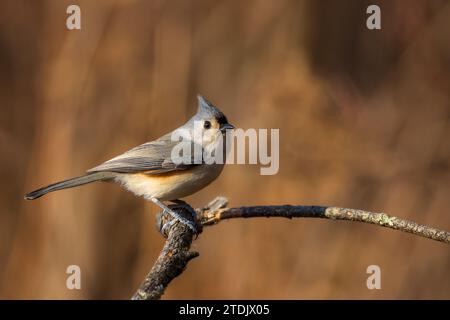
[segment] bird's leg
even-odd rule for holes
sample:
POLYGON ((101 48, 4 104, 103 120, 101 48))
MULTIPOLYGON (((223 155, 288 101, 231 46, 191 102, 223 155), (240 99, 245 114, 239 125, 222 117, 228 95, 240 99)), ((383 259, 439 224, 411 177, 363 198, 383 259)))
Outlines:
POLYGON ((196 217, 196 213, 194 209, 188 204, 184 201, 180 199, 175 199, 170 201, 178 205, 179 207, 184 208, 191 213, 192 216, 195 221, 196 217))
MULTIPOLYGON (((190 228, 196 235, 198 231, 196 225, 190 221, 183 217, 181 215, 170 208, 162 202, 156 198, 152 197, 151 196, 150 200, 157 205, 166 212, 172 216, 175 219, 163 225, 163 226, 161 230, 164 234, 165 229, 170 226, 173 225, 174 221, 178 221, 184 224, 190 228)), ((181 204, 183 207, 188 205, 185 202, 183 206, 183 204, 181 204)), ((189 210, 191 212, 192 212, 190 208, 189 210)))

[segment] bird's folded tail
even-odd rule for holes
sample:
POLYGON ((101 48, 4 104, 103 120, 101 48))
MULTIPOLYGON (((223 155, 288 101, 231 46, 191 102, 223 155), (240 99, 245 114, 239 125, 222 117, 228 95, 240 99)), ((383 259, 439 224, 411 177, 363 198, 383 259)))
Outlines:
POLYGON ((25 199, 29 200, 33 200, 38 198, 50 192, 51 192, 63 189, 70 188, 86 184, 97 181, 109 180, 115 177, 115 173, 111 172, 97 172, 95 173, 91 173, 84 176, 74 178, 52 184, 42 188, 36 190, 29 193, 25 195, 25 199))

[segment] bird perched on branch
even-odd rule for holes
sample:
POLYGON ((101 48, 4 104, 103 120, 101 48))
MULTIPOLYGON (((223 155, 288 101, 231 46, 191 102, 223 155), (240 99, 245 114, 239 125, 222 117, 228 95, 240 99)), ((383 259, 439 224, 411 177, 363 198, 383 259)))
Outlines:
POLYGON ((227 130, 235 128, 228 121, 225 115, 216 107, 202 96, 198 96, 198 111, 191 119, 182 126, 156 140, 142 144, 130 150, 87 171, 85 175, 55 183, 31 192, 25 195, 25 199, 34 200, 50 192, 79 186, 98 181, 111 181, 120 183, 123 187, 136 195, 150 200, 179 221, 185 224, 196 233, 196 228, 191 222, 184 218, 164 204, 163 201, 170 201, 182 204, 181 198, 192 194, 207 186, 219 176, 223 168, 223 162, 207 164, 203 159, 195 161, 191 154, 189 161, 180 162, 179 159, 174 159, 174 149, 181 142, 173 137, 183 138, 193 149, 202 150, 211 150, 217 145, 218 139, 222 139, 227 130), (200 135, 194 131, 200 127, 200 135))

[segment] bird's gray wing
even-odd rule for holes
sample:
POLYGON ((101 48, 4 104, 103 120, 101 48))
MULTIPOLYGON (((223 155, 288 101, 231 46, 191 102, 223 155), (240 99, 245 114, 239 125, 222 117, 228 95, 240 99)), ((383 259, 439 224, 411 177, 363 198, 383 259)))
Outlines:
POLYGON ((140 145, 130 150, 87 171, 89 173, 107 171, 107 172, 128 173, 141 173, 156 174, 165 173, 177 170, 185 170, 196 165, 193 160, 188 164, 175 164, 172 160, 171 154, 173 147, 179 142, 170 140, 170 135, 166 135, 157 140, 140 145))

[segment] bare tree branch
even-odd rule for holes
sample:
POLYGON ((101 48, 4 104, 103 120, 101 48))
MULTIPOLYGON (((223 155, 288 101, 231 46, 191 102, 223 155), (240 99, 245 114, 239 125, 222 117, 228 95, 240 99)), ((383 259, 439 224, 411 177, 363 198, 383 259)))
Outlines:
MULTIPOLYGON (((238 218, 273 217, 294 218, 321 218, 325 219, 354 221, 367 223, 398 230, 445 243, 450 245, 450 232, 419 224, 413 221, 403 219, 383 213, 377 213, 360 210, 335 207, 313 206, 293 206, 289 205, 273 206, 259 206, 232 208, 226 208, 228 202, 226 198, 218 197, 205 207, 196 210, 196 222, 188 208, 176 204, 170 207, 183 214, 185 218, 189 219, 197 224, 200 234, 202 226, 210 226, 218 223, 223 220, 238 218)), ((158 220, 159 230, 166 222, 171 222, 171 226, 165 229, 165 235, 167 239, 164 247, 152 269, 132 299, 141 300, 159 299, 167 286, 172 280, 183 272, 190 260, 198 256, 198 252, 189 251, 195 235, 192 230, 177 221, 173 221, 171 216, 166 213, 158 213, 158 220)))
POLYGON ((219 197, 214 200, 205 208, 200 210, 201 214, 199 216, 201 225, 206 226, 215 224, 223 220, 238 218, 271 217, 296 218, 319 218, 337 220, 357 221, 385 227, 410 233, 430 239, 450 244, 450 232, 420 224, 413 221, 403 219, 383 213, 376 213, 367 211, 352 209, 335 207, 313 206, 293 206, 289 205, 275 206, 259 206, 232 208, 224 208, 227 199, 219 197), (214 206, 212 211, 209 207, 214 206))
MULTIPOLYGON (((160 212, 157 216, 157 226, 160 231, 167 239, 163 248, 153 267, 136 293, 133 295, 132 300, 153 300, 160 299, 168 284, 176 277, 184 271, 188 262, 200 254, 194 251, 190 251, 191 244, 195 236, 194 232, 187 226, 174 220, 171 216, 164 212, 160 212), (162 226, 167 223, 172 223, 169 227, 163 230, 162 226)), ((192 213, 188 209, 172 204, 171 208, 175 210, 185 218, 195 223, 192 213)), ((199 232, 201 232, 201 226, 199 226, 199 232)))

